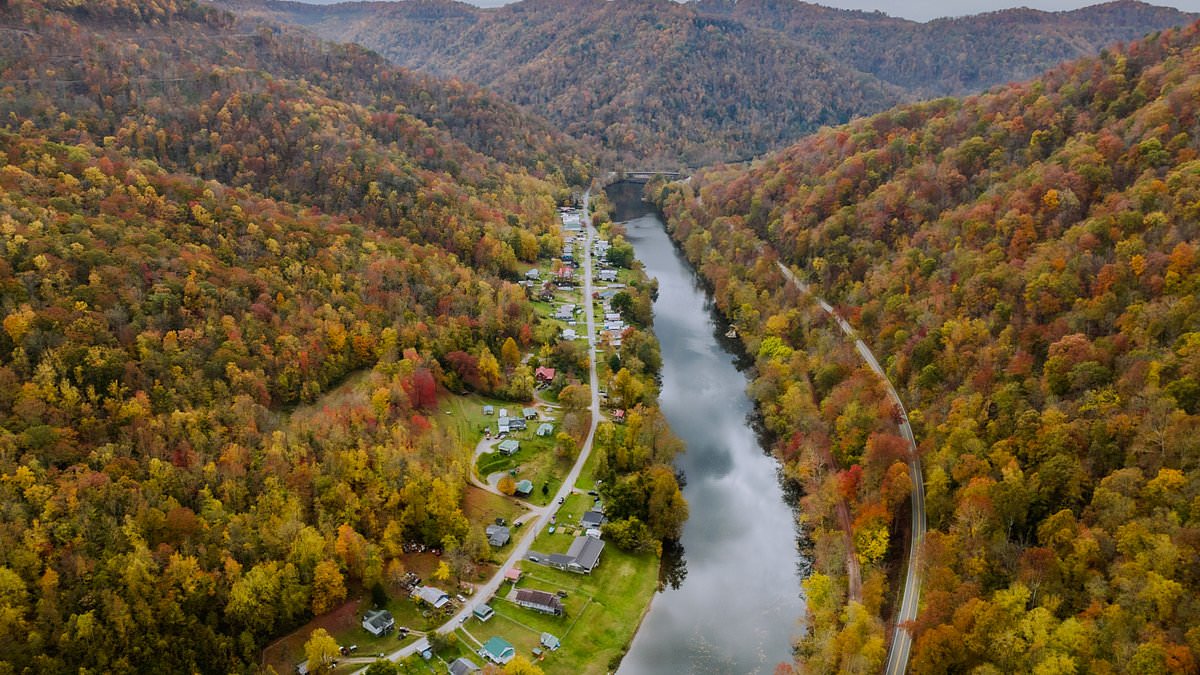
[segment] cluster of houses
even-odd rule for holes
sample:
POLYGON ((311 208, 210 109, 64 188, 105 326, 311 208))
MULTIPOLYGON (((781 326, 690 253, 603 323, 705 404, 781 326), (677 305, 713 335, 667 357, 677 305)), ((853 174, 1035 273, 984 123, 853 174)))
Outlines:
MULTIPOLYGON (((537 419, 540 415, 535 407, 522 407, 521 416, 511 416, 507 408, 500 408, 497 423, 497 434, 503 435, 516 431, 526 430, 528 421, 537 419)), ((494 415, 496 411, 493 405, 487 404, 482 407, 483 413, 488 416, 494 415)), ((505 452, 505 447, 499 448, 506 454, 515 454, 520 446, 505 446, 512 448, 511 452, 505 452)))

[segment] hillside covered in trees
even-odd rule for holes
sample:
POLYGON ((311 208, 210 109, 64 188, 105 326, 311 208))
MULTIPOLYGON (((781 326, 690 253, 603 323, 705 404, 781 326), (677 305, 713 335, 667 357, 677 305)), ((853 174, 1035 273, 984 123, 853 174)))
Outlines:
POLYGON ((687 255, 713 287, 717 305, 734 323, 758 366, 752 389, 790 477, 805 486, 802 511, 814 546, 816 571, 807 582, 808 632, 799 644, 799 672, 877 672, 882 665, 907 542, 910 480, 892 410, 875 378, 829 318, 784 279, 775 262, 785 262, 837 308, 878 356, 907 406, 923 459, 929 533, 921 553, 923 580, 911 672, 1195 673, 1200 654, 1200 419, 1200 24, 1159 34, 985 95, 910 105, 820 133, 747 168, 713 168, 682 184, 652 187, 687 255), (847 557, 862 564, 862 589, 847 588, 847 557))
POLYGON ((407 67, 477 83, 549 119, 575 137, 598 141, 638 168, 673 168, 749 158, 781 147, 817 129, 923 97, 977 92, 991 85, 1028 78, 1064 60, 1095 53, 1104 46, 1191 21, 1190 15, 1127 0, 1062 14, 1016 10, 923 24, 872 13, 831 9, 793 0, 704 0, 683 4, 667 0, 525 0, 492 10, 450 0, 350 3, 323 6, 267 0, 222 0, 237 10, 306 26, 326 38, 362 44, 407 67))
POLYGON ((592 169, 573 141, 489 93, 405 72, 360 48, 325 44, 297 32, 246 22, 193 0, 12 1, 0 4, 0 317, 0 673, 258 672, 260 647, 268 640, 341 603, 349 592, 394 586, 407 544, 436 546, 451 560, 491 555, 486 540, 461 510, 471 451, 431 419, 447 387, 527 401, 533 378, 507 354, 537 350, 546 339, 518 278, 533 259, 562 249, 556 206, 592 169), (290 414, 360 371, 376 386, 368 403, 311 409, 294 420, 290 414))

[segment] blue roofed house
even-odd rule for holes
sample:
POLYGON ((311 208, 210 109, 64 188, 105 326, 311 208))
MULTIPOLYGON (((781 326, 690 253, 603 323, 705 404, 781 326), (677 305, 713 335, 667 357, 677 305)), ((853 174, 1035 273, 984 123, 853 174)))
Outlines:
POLYGON ((501 637, 493 636, 486 641, 478 653, 480 656, 499 665, 505 665, 515 657, 515 649, 511 643, 501 637))

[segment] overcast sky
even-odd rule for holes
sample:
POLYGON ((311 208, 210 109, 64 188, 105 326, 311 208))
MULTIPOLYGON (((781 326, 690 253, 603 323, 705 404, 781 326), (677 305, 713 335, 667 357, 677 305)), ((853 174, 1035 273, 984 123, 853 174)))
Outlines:
MULTIPOLYGON (((889 2, 881 0, 819 0, 816 4, 851 9, 880 10, 891 15, 922 21, 949 15, 957 16, 1022 6, 1052 11, 1071 9, 1097 4, 1097 0, 1027 0, 1023 1, 987 0, 959 0, 949 3, 944 0, 906 0, 889 2)), ((1200 12, 1200 0, 1150 0, 1150 4, 1175 7, 1190 12, 1200 12)), ((514 0, 464 0, 473 4, 486 7, 507 4, 514 0)), ((324 4, 336 0, 315 0, 324 4)))

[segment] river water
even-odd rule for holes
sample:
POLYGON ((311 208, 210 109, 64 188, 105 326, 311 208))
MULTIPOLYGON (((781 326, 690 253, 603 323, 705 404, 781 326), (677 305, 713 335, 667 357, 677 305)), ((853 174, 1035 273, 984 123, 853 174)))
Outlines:
POLYGON ((649 276, 659 279, 659 295, 655 305, 654 331, 661 344, 663 360, 661 406, 672 428, 687 443, 687 451, 676 460, 687 481, 683 491, 691 510, 681 539, 686 573, 683 583, 656 596, 618 672, 622 675, 704 673, 771 673, 778 662, 790 661, 790 641, 798 634, 803 605, 800 586, 803 561, 798 548, 795 515, 783 492, 775 459, 765 453, 750 422, 754 407, 744 391, 749 380, 735 367, 735 356, 720 344, 723 333, 709 299, 686 260, 675 249, 658 217, 640 202, 641 186, 619 183, 608 190, 619 220, 626 220, 627 236, 649 276))

